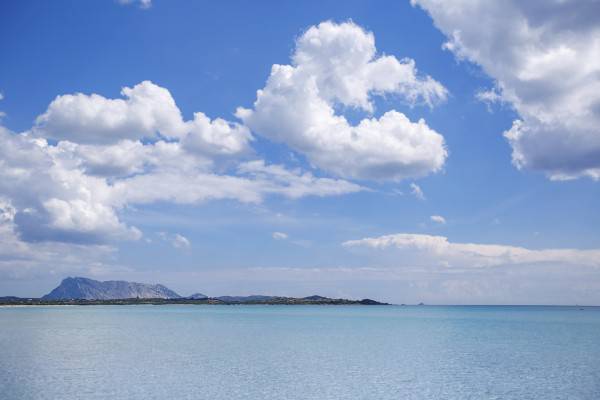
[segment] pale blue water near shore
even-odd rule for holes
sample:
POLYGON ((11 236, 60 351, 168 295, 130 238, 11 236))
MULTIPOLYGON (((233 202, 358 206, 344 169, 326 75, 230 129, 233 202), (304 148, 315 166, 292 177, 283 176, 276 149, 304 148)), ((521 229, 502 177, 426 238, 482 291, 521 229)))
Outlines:
POLYGON ((572 307, 441 307, 275 306, 75 306, 0 308, 0 398, 8 400, 33 399, 333 399, 535 399, 600 399, 600 309, 572 307))

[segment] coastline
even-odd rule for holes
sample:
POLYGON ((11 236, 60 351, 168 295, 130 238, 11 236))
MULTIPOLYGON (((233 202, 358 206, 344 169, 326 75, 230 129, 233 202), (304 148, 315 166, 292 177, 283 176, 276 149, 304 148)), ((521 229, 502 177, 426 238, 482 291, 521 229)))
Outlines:
POLYGON ((368 306, 393 305, 391 304, 368 299, 356 300, 322 298, 317 300, 313 300, 304 298, 278 297, 274 297, 266 300, 226 301, 214 298, 200 299, 137 299, 139 298, 127 299, 93 300, 80 299, 48 300, 30 298, 26 299, 13 299, 6 301, 0 301, 0 307, 19 307, 42 306, 82 306, 105 305, 291 305, 355 305, 368 306))

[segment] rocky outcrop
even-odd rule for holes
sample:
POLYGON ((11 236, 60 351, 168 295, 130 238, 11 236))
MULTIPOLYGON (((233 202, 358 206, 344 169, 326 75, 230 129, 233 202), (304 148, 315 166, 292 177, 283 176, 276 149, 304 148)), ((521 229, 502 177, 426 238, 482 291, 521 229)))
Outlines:
POLYGON ((71 299, 101 300, 124 299, 142 298, 140 299, 156 298, 164 299, 181 298, 177 293, 162 285, 158 284, 154 285, 141 283, 122 281, 106 281, 102 282, 86 278, 76 277, 70 277, 63 280, 60 285, 41 299, 48 300, 71 299))

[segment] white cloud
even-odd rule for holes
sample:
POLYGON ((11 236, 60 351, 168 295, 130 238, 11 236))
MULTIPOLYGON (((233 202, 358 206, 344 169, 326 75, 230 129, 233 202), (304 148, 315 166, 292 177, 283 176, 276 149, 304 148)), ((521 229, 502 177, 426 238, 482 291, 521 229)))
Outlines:
POLYGON ((240 108, 236 113, 253 131, 274 141, 285 143, 293 149, 306 155, 311 163, 320 168, 342 177, 359 179, 400 180, 409 177, 419 177, 441 170, 447 156, 443 137, 432 129, 422 119, 413 123, 403 114, 394 110, 387 111, 379 118, 366 118, 352 126, 343 115, 335 113, 338 108, 351 108, 373 113, 372 95, 396 94, 410 104, 422 103, 431 105, 446 99, 447 91, 443 86, 428 76, 419 77, 414 61, 409 59, 399 60, 392 56, 377 56, 373 34, 350 22, 341 24, 324 22, 308 29, 297 41, 291 65, 273 65, 270 76, 264 89, 259 90, 252 110, 240 108))
POLYGON ((268 195, 279 195, 289 198, 295 199, 307 196, 327 196, 347 194, 364 190, 361 186, 345 181, 326 178, 318 178, 309 173, 298 170, 290 171, 279 165, 266 165, 261 159, 240 164, 236 175, 221 175, 196 169, 186 170, 158 171, 117 181, 112 187, 112 201, 117 205, 122 206, 126 204, 145 204, 163 201, 181 204, 193 204, 211 200, 231 199, 246 203, 259 203, 268 195))
POLYGON ((191 247, 191 243, 188 238, 178 233, 173 234, 165 232, 158 232, 157 235, 160 239, 170 244, 173 248, 180 249, 187 249, 191 247))
POLYGON ((543 171, 553 179, 570 179, 585 176, 600 180, 600 56, 600 26, 599 21, 600 3, 593 1, 557 1, 541 2, 465 0, 449 2, 438 0, 412 0, 413 4, 421 5, 432 17, 436 26, 449 38, 445 46, 459 58, 469 60, 480 65, 486 73, 496 80, 496 87, 478 97, 484 100, 502 101, 511 104, 520 116, 505 134, 512 148, 512 161, 519 168, 529 168, 543 171))
POLYGON ((194 120, 187 123, 190 132, 183 139, 183 146, 192 152, 207 153, 212 156, 241 154, 249 151, 248 144, 252 139, 250 133, 246 127, 236 123, 232 123, 220 118, 211 121, 207 116, 200 112, 194 113, 194 120))
POLYGON ((364 190, 361 186, 343 180, 317 177, 300 169, 290 170, 278 165, 268 165, 261 160, 228 163, 225 172, 219 172, 219 159, 224 156, 246 157, 250 155, 249 142, 252 138, 246 127, 217 118, 212 121, 200 112, 195 113, 193 121, 184 121, 168 90, 146 81, 131 88, 124 88, 122 92, 126 99, 108 99, 96 94, 88 95, 79 94, 58 96, 37 120, 33 128, 23 134, 15 134, 0 126, 0 137, 4 145, 0 150, 0 194, 8 198, 16 209, 15 224, 20 238, 28 242, 43 241, 94 243, 128 239, 137 240, 142 236, 140 230, 122 223, 118 214, 128 206, 162 201, 183 204, 193 204, 209 200, 229 199, 257 203, 270 194, 292 198, 339 195, 364 190), (44 138, 59 140, 54 146, 44 138), (153 139, 142 142, 142 138, 153 139))
MULTIPOLYGON (((0 127, 3 146, 0 150, 0 194, 6 197, 15 211, 12 221, 15 238, 27 246, 32 243, 58 243, 92 245, 124 240, 137 240, 143 235, 138 229, 123 223, 119 215, 131 205, 164 202, 192 204, 210 200, 229 199, 250 203, 259 203, 268 195, 278 195, 294 199, 306 196, 333 196, 365 190, 362 186, 339 179, 319 177, 299 169, 290 170, 280 165, 268 165, 263 160, 239 161, 250 157, 252 136, 245 126, 219 118, 212 119, 197 111, 192 119, 186 122, 169 91, 149 81, 137 85, 121 89, 122 98, 111 99, 98 94, 69 94, 57 96, 37 119, 31 130, 19 135, 0 127), (219 161, 224 157, 230 158, 226 164, 219 161)), ((390 92, 402 95, 411 104, 422 102, 430 105, 445 98, 446 90, 430 78, 417 77, 414 61, 399 61, 392 57, 376 57, 373 36, 352 24, 337 25, 326 23, 310 29, 299 41, 294 60, 298 83, 305 84, 310 80, 318 81, 319 97, 334 120, 346 120, 333 114, 333 106, 338 103, 371 111, 370 93, 390 92), (357 39, 355 56, 341 49, 353 39, 357 39), (330 65, 324 56, 337 51, 342 59, 330 65), (347 71, 361 69, 355 78, 346 77, 347 71), (331 67, 337 70, 330 77, 325 72, 331 67), (317 46, 315 40, 324 40, 324 47, 317 46), (383 73, 391 79, 381 79, 383 73)), ((440 168, 446 156, 442 137, 428 128, 424 122, 412 123, 402 114, 391 110, 378 120, 365 118, 358 127, 347 127, 361 133, 362 144, 337 143, 349 147, 362 162, 381 159, 382 152, 397 152, 402 146, 409 154, 401 160, 403 172, 423 166, 411 158, 420 151, 424 156, 429 147, 443 151, 437 154, 437 164, 440 168), (389 142, 374 153, 364 152, 360 147, 389 142), (407 129, 400 133, 394 132, 399 123, 407 129)), ((176 242, 185 247, 184 236, 176 242)))
POLYGON ((111 187, 105 179, 84 174, 81 170, 72 167, 69 159, 63 158, 59 149, 48 146, 44 140, 36 140, 23 135, 15 135, 0 127, 0 137, 3 145, 0 149, 0 194, 9 200, 15 209, 14 222, 21 238, 29 242, 48 241, 86 243, 108 240, 136 239, 140 237, 140 232, 135 228, 127 227, 119 221, 116 211, 110 200, 111 187))
POLYGON ((175 248, 189 248, 191 245, 189 239, 179 234, 175 234, 172 243, 175 248))
POLYGON ((437 215, 432 215, 431 217, 430 215, 430 220, 437 223, 442 224, 446 224, 446 220, 443 216, 437 215))
POLYGON ((309 196, 316 196, 321 197, 339 195, 367 190, 367 189, 359 185, 344 180, 328 178, 319 178, 308 172, 304 172, 300 169, 289 170, 280 165, 266 165, 263 159, 241 163, 238 169, 239 173, 251 177, 256 184, 261 186, 263 192, 278 194, 294 199, 309 196))
POLYGON ((152 0, 116 0, 122 5, 127 5, 131 4, 138 3, 139 8, 144 9, 149 9, 152 5, 152 0))
POLYGON ((412 183, 410 184, 411 192, 417 199, 421 200, 425 200, 425 196, 420 186, 415 183, 412 183))
POLYGON ((53 241, 41 241, 27 242, 21 239, 15 220, 18 211, 8 199, 0 197, 0 281, 7 281, 15 279, 30 279, 41 274, 46 274, 62 276, 66 274, 74 273, 94 275, 97 267, 105 267, 102 260, 109 260, 115 250, 112 246, 65 243, 53 241))
POLYGON ((177 138, 183 136, 187 130, 180 112, 168 90, 158 86, 149 81, 145 81, 131 88, 126 87, 120 92, 126 99, 109 99, 97 94, 88 95, 80 93, 57 96, 50 104, 46 112, 37 117, 34 131, 37 135, 59 140, 68 140, 79 143, 114 143, 123 139, 155 138, 158 134, 171 138, 177 138))
POLYGON ((390 255, 398 260, 397 256, 399 251, 405 257, 401 259, 425 265, 438 265, 446 267, 469 268, 478 268, 525 264, 529 265, 538 264, 578 265, 593 267, 600 267, 600 249, 587 250, 573 249, 549 249, 535 250, 522 247, 492 244, 458 243, 450 242, 447 237, 421 234, 400 233, 384 236, 354 240, 344 242, 343 246, 350 248, 359 247, 374 249, 378 251, 388 251, 390 255))
MULTIPOLYGON (((265 164, 262 160, 247 161, 237 165, 229 174, 215 172, 215 161, 220 155, 207 152, 201 156, 187 145, 185 135, 182 142, 175 138, 170 141, 159 140, 147 143, 130 139, 120 139, 113 143, 99 144, 87 143, 83 144, 62 140, 51 146, 47 140, 28 133, 16 134, 0 127, 0 138, 3 144, 0 151, 0 194, 10 200, 16 210, 14 222, 18 237, 26 242, 38 242, 49 241, 71 243, 92 244, 139 239, 143 234, 137 229, 122 222, 119 215, 127 206, 163 201, 184 204, 194 204, 209 200, 230 199, 242 202, 259 203, 268 195, 278 195, 290 198, 339 195, 364 190, 361 186, 338 179, 320 178, 298 169, 289 170, 282 166, 265 164)), ((196 114, 195 122, 203 119, 196 114)), ((135 113, 131 107, 126 113, 135 113)))
MULTIPOLYGON (((70 161, 73 167, 79 168, 87 175, 106 177, 124 177, 139 174, 158 165, 164 165, 175 161, 175 157, 182 163, 190 162, 178 144, 159 141, 153 145, 144 145, 140 141, 122 140, 116 143, 108 145, 94 145, 78 144, 66 141, 59 142, 56 147, 50 149, 56 156, 70 161)), ((207 165, 210 160, 206 160, 207 165)))
POLYGON ((475 97, 480 101, 486 104, 486 106, 489 112, 493 112, 492 105, 495 104, 501 104, 505 103, 505 102, 502 96, 498 91, 496 87, 488 90, 480 90, 475 93, 475 97))
POLYGON ((57 96, 50 104, 46 112, 37 117, 35 127, 31 130, 36 136, 59 140, 64 140, 80 144, 111 145, 125 140, 136 141, 142 139, 158 139, 179 140, 185 148, 191 152, 207 156, 228 156, 241 154, 249 151, 249 143, 252 138, 247 128, 239 124, 226 121, 219 118, 211 121, 206 115, 200 112, 194 113, 194 120, 184 121, 180 111, 168 90, 148 81, 143 81, 132 88, 124 87, 121 92, 125 99, 109 99, 97 94, 86 95, 81 93, 57 96))
POLYGON ((288 236, 286 233, 280 232, 273 232, 272 237, 276 240, 285 240, 289 237, 288 236))

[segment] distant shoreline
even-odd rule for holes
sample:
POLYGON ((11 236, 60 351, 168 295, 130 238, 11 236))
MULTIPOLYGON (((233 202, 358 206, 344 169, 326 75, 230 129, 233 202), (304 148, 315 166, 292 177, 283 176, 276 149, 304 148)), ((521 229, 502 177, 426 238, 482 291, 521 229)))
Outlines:
POLYGON ((392 305, 390 304, 368 299, 359 300, 337 299, 323 298, 316 300, 311 300, 304 298, 274 297, 266 300, 226 301, 214 298, 198 299, 162 299, 158 298, 150 299, 121 299, 99 300, 74 299, 48 300, 33 298, 22 298, 0 299, 0 306, 8 306, 12 307, 19 306, 79 306, 102 305, 368 305, 392 305))
POLYGON ((292 299, 297 301, 265 301, 225 302, 214 298, 204 299, 126 299, 100 300, 71 299, 67 300, 44 300, 37 298, 25 298, 17 300, 5 301, 0 299, 0 308, 11 308, 49 306, 55 307, 68 306, 93 306, 108 305, 112 306, 127 305, 223 305, 235 306, 272 305, 353 305, 379 305, 414 308, 419 307, 444 307, 493 308, 512 307, 517 308, 521 307, 556 308, 600 309, 600 305, 571 305, 549 304, 401 304, 378 302, 369 299, 361 300, 335 299, 327 299, 330 301, 305 301, 301 298, 281 298, 291 300, 292 299))

